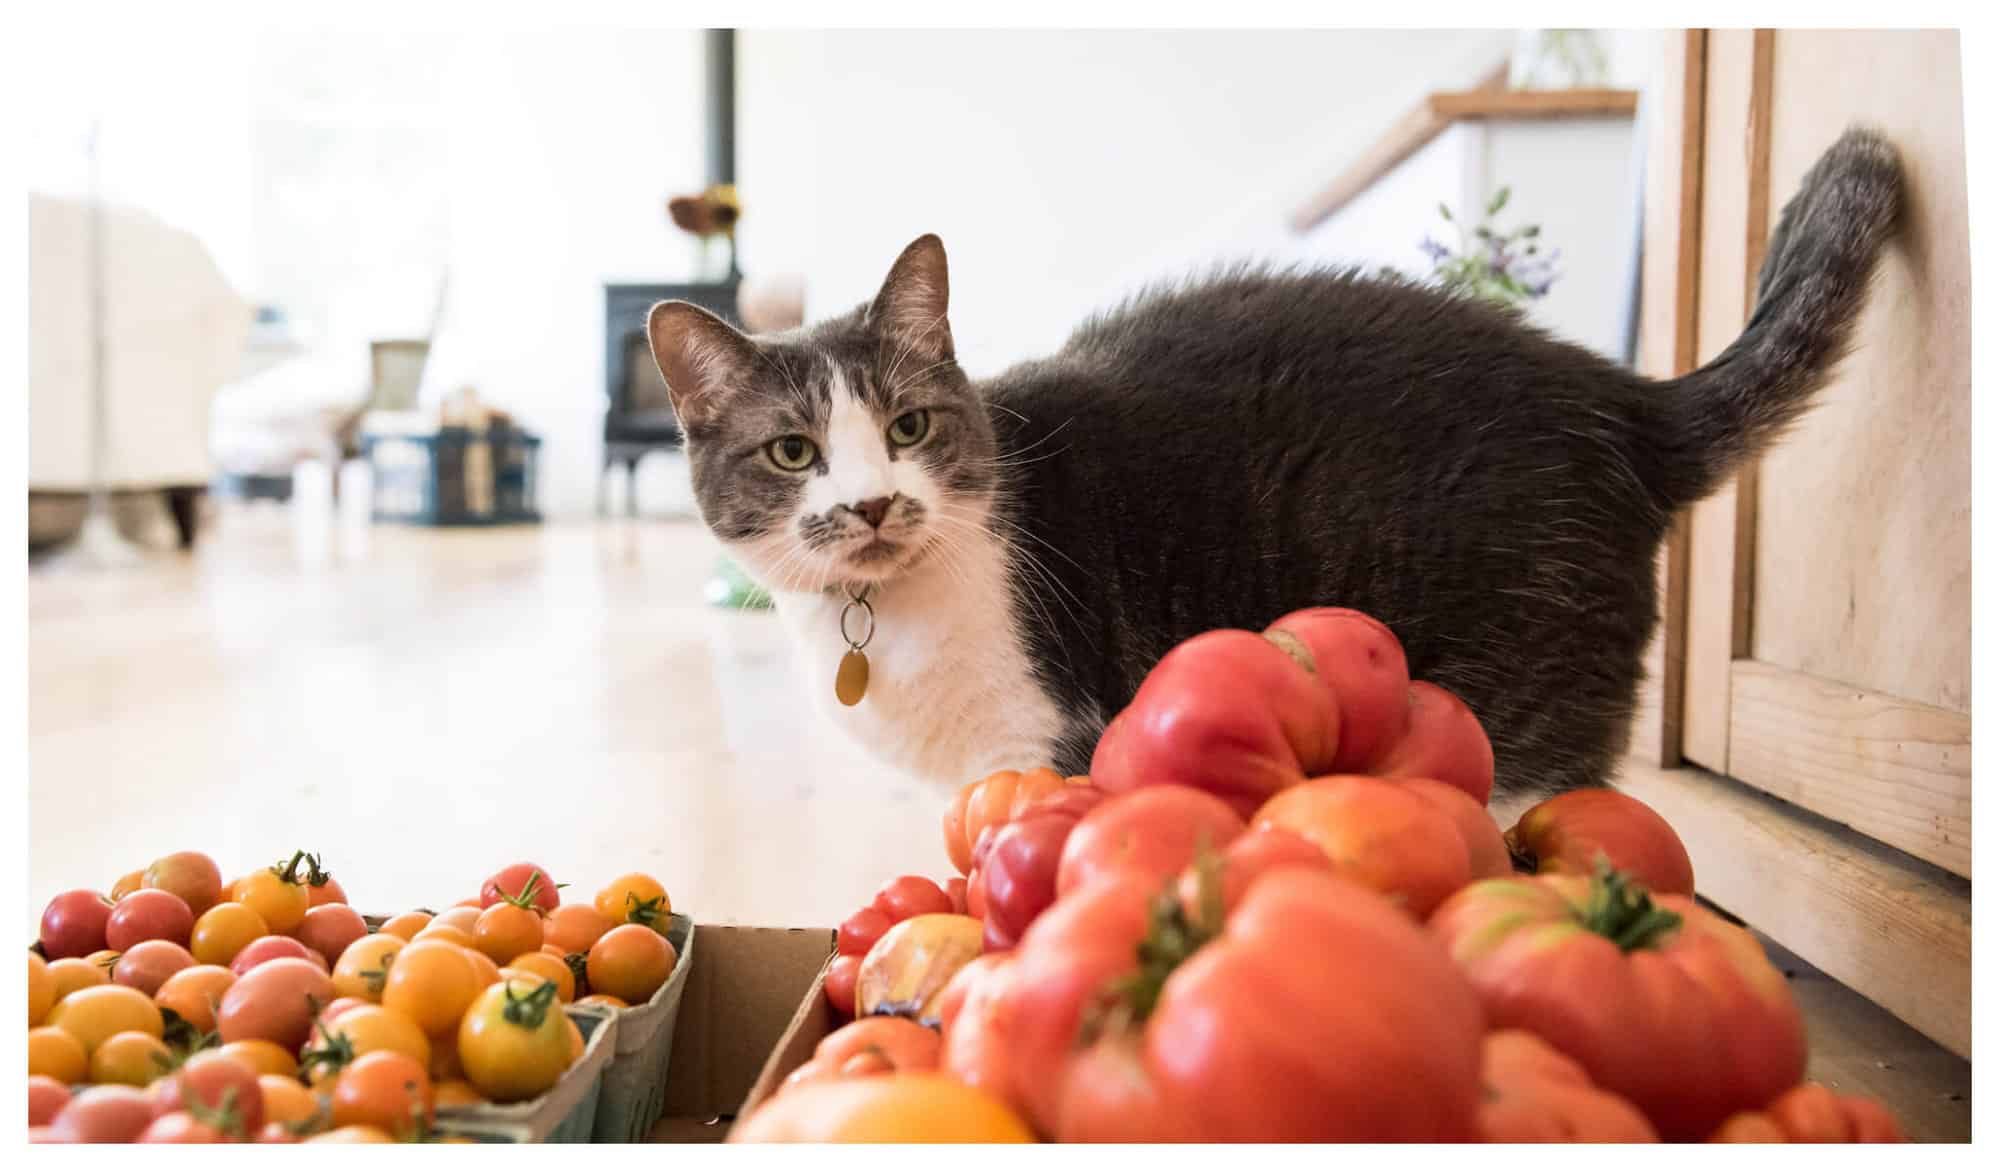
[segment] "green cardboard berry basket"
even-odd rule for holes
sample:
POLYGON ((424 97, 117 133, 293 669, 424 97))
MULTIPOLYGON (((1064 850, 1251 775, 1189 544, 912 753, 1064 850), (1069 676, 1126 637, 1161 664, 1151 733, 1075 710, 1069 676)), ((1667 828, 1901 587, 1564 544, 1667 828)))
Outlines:
POLYGON ((666 936, 676 951, 676 964, 666 983, 643 1005, 609 1011, 617 1025, 615 1054, 605 1071, 597 1102, 593 1141, 603 1143, 632 1143, 644 1140, 662 1115, 676 1019, 692 962, 694 923, 688 915, 673 913, 666 936))
POLYGON ((604 1083, 621 1025, 612 1015, 588 1006, 566 1006, 566 1010, 585 1038, 585 1050, 548 1093, 519 1104, 488 1104, 440 1107, 437 1111, 438 1131, 493 1142, 509 1142, 505 1137, 515 1137, 512 1142, 553 1143, 592 1143, 604 1083))

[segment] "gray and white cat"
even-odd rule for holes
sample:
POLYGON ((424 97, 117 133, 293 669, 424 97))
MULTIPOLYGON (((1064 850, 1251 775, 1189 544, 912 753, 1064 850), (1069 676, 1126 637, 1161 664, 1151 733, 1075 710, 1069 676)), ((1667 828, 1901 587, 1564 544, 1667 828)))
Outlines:
POLYGON ((1655 557, 1673 512, 1700 499, 1802 413, 1847 346, 1877 260, 1898 222, 1902 179, 1895 151, 1877 133, 1850 129, 1813 168, 1772 234, 1754 314, 1734 345, 1685 377, 1654 382, 1532 328, 1510 311, 1432 288, 1345 271, 1236 270, 1141 296, 1084 324, 1059 352, 975 384, 955 364, 944 247, 926 235, 902 252, 873 301, 808 329, 751 338, 687 302, 653 307, 650 341, 687 436, 695 493, 704 522, 772 594, 834 721, 891 763, 951 785, 999 768, 1046 764, 1081 773, 1098 733, 1169 647, 1211 627, 1261 628, 1285 612, 1313 605, 1352 606, 1384 620, 1404 643, 1412 675, 1450 687, 1476 710, 1495 745, 1497 793, 1518 796, 1604 782, 1625 746, 1645 649, 1656 625, 1655 557), (851 708, 833 702, 843 607, 864 588, 876 617, 866 698, 851 708))

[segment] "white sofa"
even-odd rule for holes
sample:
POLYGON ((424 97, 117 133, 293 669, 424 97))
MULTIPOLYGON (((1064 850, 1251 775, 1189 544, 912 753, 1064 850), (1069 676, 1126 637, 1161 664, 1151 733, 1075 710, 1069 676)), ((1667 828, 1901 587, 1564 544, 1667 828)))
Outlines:
MULTIPOLYGON (((209 440, 211 403, 220 388, 239 374, 253 307, 234 291, 198 238, 137 209, 109 206, 102 211, 104 370, 108 430, 105 481, 117 493, 169 490, 189 498, 209 482, 213 469, 209 440)), ((29 488, 32 507, 38 497, 71 505, 91 487, 93 331, 90 257, 91 207, 84 201, 33 194, 29 206, 29 488)), ((37 537, 31 506, 31 546, 37 537)))

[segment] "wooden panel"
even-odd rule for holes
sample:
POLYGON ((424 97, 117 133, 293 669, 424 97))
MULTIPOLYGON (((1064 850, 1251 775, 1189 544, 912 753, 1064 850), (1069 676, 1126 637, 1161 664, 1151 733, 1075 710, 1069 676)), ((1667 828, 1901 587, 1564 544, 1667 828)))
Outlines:
POLYGON ((1971 871, 1971 720, 1968 715, 1866 691, 1749 660, 1739 660, 1732 671, 1730 755, 1734 777, 1965 877, 1971 871))
POLYGON ((1970 712, 1971 565, 1969 252, 1958 37, 1953 32, 1787 32, 1777 34, 1771 167, 1774 192, 1787 195, 1821 151, 1851 122, 1878 125, 1895 142, 1906 166, 1909 199, 1902 237, 1888 255, 1858 329, 1856 349, 1797 429, 1763 461, 1756 495, 1761 530, 1755 548, 1755 625, 1749 653, 1757 660, 1954 711, 1970 712))
POLYGON ((1699 892, 1958 1055, 1971 1056, 1971 884, 1739 784, 1696 769, 1663 770, 1628 760, 1617 786, 1657 809, 1681 834, 1693 856, 1699 892))
MULTIPOLYGON (((1742 229, 1753 195, 1747 146, 1756 86, 1755 34, 1751 31, 1709 30, 1706 45, 1698 296, 1696 311, 1696 364, 1712 359, 1740 334, 1749 306, 1742 274, 1746 271, 1748 236, 1742 229)), ((1690 510, 1686 608, 1686 656, 1681 741, 1684 758, 1719 772, 1728 772, 1729 670, 1738 648, 1735 632, 1740 608, 1737 568, 1738 494, 1734 479, 1690 510)))
MULTIPOLYGON (((1638 370, 1657 378, 1676 377, 1694 367, 1700 230, 1705 31, 1688 30, 1669 38, 1649 130, 1638 370)), ((1675 520, 1657 562, 1662 622, 1644 658, 1645 678, 1641 687, 1630 749, 1635 756, 1665 767, 1680 763, 1686 628, 1687 530, 1685 515, 1675 520)))

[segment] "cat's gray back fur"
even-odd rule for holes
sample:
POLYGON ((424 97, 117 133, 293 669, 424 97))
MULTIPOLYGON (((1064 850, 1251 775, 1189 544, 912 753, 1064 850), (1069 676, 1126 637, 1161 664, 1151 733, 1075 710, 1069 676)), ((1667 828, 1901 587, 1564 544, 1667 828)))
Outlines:
POLYGON ((1878 134, 1850 130, 1814 168, 1771 239, 1755 313, 1741 340, 1710 365, 1680 379, 1656 383, 1528 326, 1508 310, 1410 283, 1340 272, 1243 269, 1145 295, 1082 326, 1057 355, 1012 369, 982 387, 1004 462, 1003 531, 1017 549, 1013 608, 1048 691, 1073 718, 1058 767, 1084 769, 1094 735, 1173 644, 1215 626, 1260 629, 1288 611, 1321 604, 1354 607, 1384 620, 1405 644, 1412 675, 1448 686, 1472 704, 1494 740, 1498 788, 1519 793, 1603 782, 1624 750, 1645 648, 1656 626, 1655 556, 1674 511, 1697 500, 1798 416, 1848 344, 1874 265, 1898 218, 1901 184, 1895 153, 1878 134))

